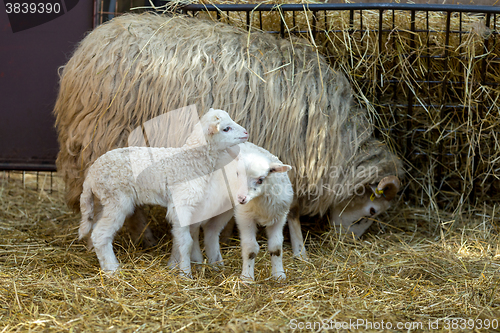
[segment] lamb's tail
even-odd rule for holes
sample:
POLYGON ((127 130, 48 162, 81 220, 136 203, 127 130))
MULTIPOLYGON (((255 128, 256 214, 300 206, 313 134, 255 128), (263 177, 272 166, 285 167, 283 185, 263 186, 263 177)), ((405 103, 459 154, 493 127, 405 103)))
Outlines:
POLYGON ((83 186, 83 190, 80 199, 80 207, 82 218, 80 225, 79 232, 79 240, 85 237, 89 234, 92 229, 93 225, 94 211, 94 203, 92 190, 90 185, 88 182, 84 182, 83 186))

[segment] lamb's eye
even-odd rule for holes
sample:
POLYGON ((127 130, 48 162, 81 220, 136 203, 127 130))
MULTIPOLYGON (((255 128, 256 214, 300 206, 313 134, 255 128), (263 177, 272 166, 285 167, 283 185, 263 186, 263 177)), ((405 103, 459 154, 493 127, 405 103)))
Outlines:
POLYGON ((261 183, 262 185, 263 179, 261 178, 259 179, 258 179, 256 183, 260 185, 261 183))
POLYGON ((223 131, 225 132, 229 132, 227 131, 231 130, 231 127, 227 126, 229 127, 224 128, 223 131))

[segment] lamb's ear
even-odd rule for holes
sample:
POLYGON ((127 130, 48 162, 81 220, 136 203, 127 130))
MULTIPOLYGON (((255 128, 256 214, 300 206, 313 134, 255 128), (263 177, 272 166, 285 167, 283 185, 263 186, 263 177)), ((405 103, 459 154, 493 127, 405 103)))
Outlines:
POLYGON ((286 165, 278 163, 271 163, 270 166, 269 173, 275 172, 279 173, 284 172, 286 172, 292 169, 293 168, 289 165, 286 165))
POLYGON ((214 111, 214 109, 213 108, 209 108, 208 112, 214 111))
POLYGON ((218 133, 220 129, 220 125, 221 119, 219 116, 214 116, 208 127, 208 134, 211 135, 218 133))

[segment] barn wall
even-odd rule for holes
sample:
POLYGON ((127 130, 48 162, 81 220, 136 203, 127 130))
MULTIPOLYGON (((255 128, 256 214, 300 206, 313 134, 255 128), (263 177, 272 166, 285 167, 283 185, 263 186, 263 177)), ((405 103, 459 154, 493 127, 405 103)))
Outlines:
POLYGON ((57 138, 54 127, 54 119, 51 114, 58 90, 58 68, 66 63, 76 45, 83 37, 85 32, 92 28, 93 3, 89 1, 67 0, 61 3, 61 11, 59 15, 47 14, 37 15, 21 14, 9 16, 1 5, 0 14, 0 169, 43 170, 55 170, 55 160, 58 150, 57 138))

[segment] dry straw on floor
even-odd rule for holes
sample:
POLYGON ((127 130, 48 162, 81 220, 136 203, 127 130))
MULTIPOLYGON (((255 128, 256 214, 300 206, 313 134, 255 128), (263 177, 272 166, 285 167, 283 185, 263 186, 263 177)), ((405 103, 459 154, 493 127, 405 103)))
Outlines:
POLYGON ((283 284, 269 280, 270 264, 263 234, 259 239, 261 246, 256 265, 256 283, 244 284, 238 278, 241 269, 240 251, 237 237, 221 250, 226 266, 218 272, 205 265, 194 265, 194 280, 185 280, 166 268, 171 245, 169 236, 163 237, 168 229, 159 214, 152 221, 156 236, 162 239, 156 248, 145 250, 131 244, 126 234, 120 233, 114 246, 123 269, 117 276, 109 278, 101 273, 95 254, 87 251, 77 237, 79 216, 66 209, 63 199, 63 186, 59 179, 58 190, 49 195, 46 191, 23 188, 21 180, 12 179, 8 182, 2 178, 0 191, 0 332, 50 331, 95 332, 105 331, 116 332, 179 331, 251 332, 285 331, 308 322, 350 323, 365 320, 359 331, 371 326, 390 323, 395 328, 398 322, 424 329, 437 320, 442 332, 447 318, 455 317, 476 320, 476 324, 500 319, 500 253, 498 233, 500 226, 492 230, 488 216, 479 216, 463 229, 435 234, 427 233, 425 213, 412 208, 401 208, 398 214, 382 217, 391 227, 381 225, 358 241, 344 239, 312 220, 305 222, 304 229, 308 231, 307 244, 311 260, 306 262, 293 259, 289 241, 285 240, 284 263, 288 279, 283 284))

